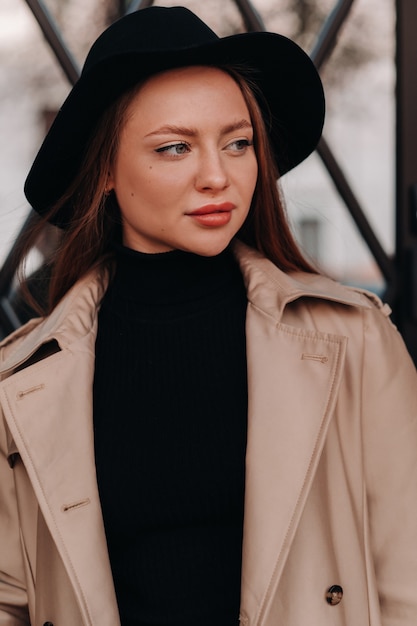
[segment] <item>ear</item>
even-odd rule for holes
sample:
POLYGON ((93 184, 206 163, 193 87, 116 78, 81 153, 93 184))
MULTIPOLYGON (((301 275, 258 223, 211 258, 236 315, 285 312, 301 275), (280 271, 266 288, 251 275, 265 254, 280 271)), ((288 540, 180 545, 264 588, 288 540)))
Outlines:
POLYGON ((108 195, 114 189, 115 183, 114 178, 113 171, 112 169, 108 172, 105 189, 105 194, 108 195))

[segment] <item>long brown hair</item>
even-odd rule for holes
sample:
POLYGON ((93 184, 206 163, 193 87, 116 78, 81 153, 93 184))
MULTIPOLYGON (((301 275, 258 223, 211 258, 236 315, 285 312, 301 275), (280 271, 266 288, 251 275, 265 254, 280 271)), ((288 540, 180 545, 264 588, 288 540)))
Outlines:
MULTIPOLYGON (((48 213, 23 235, 18 245, 17 260, 20 266, 23 293, 34 309, 36 305, 23 277, 23 261, 36 243, 46 224, 54 221, 54 217, 64 207, 70 206, 72 213, 71 223, 60 234, 59 243, 53 254, 47 261, 49 269, 48 301, 43 312, 37 305, 38 312, 49 314, 71 287, 91 269, 100 264, 111 263, 111 243, 116 229, 120 227, 120 217, 114 196, 106 194, 106 182, 119 145, 120 134, 125 122, 129 106, 140 88, 140 84, 124 94, 107 109, 98 122, 85 151, 84 158, 77 175, 68 189, 48 213)), ((260 251, 283 271, 316 271, 303 256, 291 232, 278 183, 279 175, 272 152, 265 121, 258 102, 262 95, 256 93, 256 85, 243 68, 222 67, 238 84, 248 107, 254 129, 254 146, 258 162, 258 178, 251 207, 247 219, 237 235, 239 239, 260 251)))
POLYGON ((306 259, 301 252, 291 231, 279 182, 279 172, 273 154, 264 116, 268 115, 267 103, 263 102, 265 112, 262 113, 259 103, 263 98, 255 83, 246 69, 224 68, 234 79, 239 86, 249 111, 254 131, 254 146, 258 164, 258 178, 249 214, 238 234, 238 238, 261 252, 284 272, 301 271, 316 273, 317 271, 306 259))

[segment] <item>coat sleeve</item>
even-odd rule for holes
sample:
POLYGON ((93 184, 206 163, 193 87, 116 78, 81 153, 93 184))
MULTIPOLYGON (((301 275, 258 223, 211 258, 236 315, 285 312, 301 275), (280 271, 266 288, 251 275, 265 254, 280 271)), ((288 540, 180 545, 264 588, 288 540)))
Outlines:
POLYGON ((417 622, 417 375, 415 367, 404 345, 401 337, 389 319, 374 311, 367 311, 365 315, 365 343, 363 375, 363 454, 366 482, 366 496, 369 519, 370 541, 382 615, 383 626, 415 626, 417 622))
POLYGON ((20 527, 18 515, 13 472, 7 460, 6 433, 0 408, 0 626, 28 626, 30 622, 27 605, 27 598, 20 537, 20 527))

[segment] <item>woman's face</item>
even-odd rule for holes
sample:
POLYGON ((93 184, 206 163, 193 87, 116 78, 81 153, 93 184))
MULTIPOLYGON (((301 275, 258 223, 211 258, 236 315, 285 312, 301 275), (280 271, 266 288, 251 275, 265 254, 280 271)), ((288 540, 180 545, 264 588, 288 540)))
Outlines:
POLYGON ((219 69, 199 66, 168 71, 148 79, 140 89, 129 106, 116 157, 109 175, 108 188, 114 189, 122 216, 123 241, 126 246, 139 251, 150 253, 179 249, 206 256, 219 254, 226 247, 242 225, 248 213, 257 180, 257 161, 252 143, 253 133, 249 112, 238 85, 227 73, 219 69))

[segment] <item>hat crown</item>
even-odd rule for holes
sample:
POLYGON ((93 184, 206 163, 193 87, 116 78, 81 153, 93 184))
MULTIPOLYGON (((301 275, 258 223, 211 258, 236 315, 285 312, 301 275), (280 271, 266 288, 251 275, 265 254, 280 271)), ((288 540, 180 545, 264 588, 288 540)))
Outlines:
POLYGON ((83 73, 90 71, 93 67, 110 58, 125 54, 137 54, 164 53, 188 49, 217 41, 219 37, 210 28, 188 9, 184 7, 170 7, 152 6, 135 12, 119 19, 110 26, 94 43, 86 59, 83 69, 83 73), (155 38, 155 32, 159 34, 155 38))

